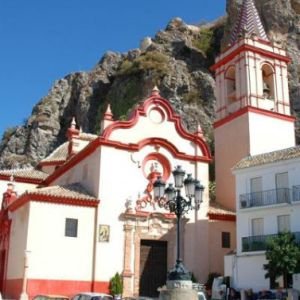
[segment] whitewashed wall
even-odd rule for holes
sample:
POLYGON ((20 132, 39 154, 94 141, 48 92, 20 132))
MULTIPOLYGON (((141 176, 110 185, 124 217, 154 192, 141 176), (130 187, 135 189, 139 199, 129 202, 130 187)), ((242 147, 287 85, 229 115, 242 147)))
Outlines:
POLYGON ((238 290, 245 289, 251 289, 255 292, 269 289, 269 279, 264 278, 267 271, 263 270, 263 265, 267 263, 264 254, 260 253, 255 254, 251 254, 240 256, 241 255, 233 256, 225 256, 225 271, 224 276, 231 276, 231 281, 232 287, 238 290))
POLYGON ((281 149, 295 146, 295 141, 294 122, 286 121, 272 117, 268 117, 264 115, 255 113, 249 113, 250 149, 250 154, 253 155, 279 150, 281 149))
POLYGON ((30 263, 28 271, 28 277, 34 279, 38 278, 47 279, 75 280, 90 281, 92 276, 94 236, 94 230, 95 208, 53 204, 42 202, 30 202, 30 216, 27 245, 27 250, 31 251, 30 258, 30 263), (65 218, 71 218, 78 219, 78 237, 65 237, 65 218), (65 267, 61 268, 62 264, 65 267))
POLYGON ((23 277, 24 272, 25 254, 25 250, 28 250, 26 245, 27 245, 28 222, 29 208, 29 204, 26 204, 21 208, 11 214, 12 220, 9 248, 8 262, 7 273, 7 279, 18 279, 23 277))
POLYGON ((264 289, 269 289, 269 280, 264 278, 265 272, 262 265, 266 263, 265 258, 264 251, 246 252, 242 252, 242 237, 247 237, 252 236, 251 220, 255 218, 263 218, 264 235, 273 234, 278 234, 277 219, 278 215, 289 215, 291 224, 291 232, 300 232, 300 223, 299 219, 300 211, 300 202, 293 202, 290 204, 279 204, 260 207, 255 207, 240 209, 239 196, 242 194, 250 193, 250 178, 262 177, 262 189, 263 191, 276 189, 275 176, 278 173, 288 172, 289 184, 290 189, 296 185, 300 185, 300 157, 295 159, 285 160, 269 164, 237 170, 234 171, 236 177, 237 221, 237 256, 225 257, 225 275, 233 276, 234 286, 239 289, 252 287, 256 291, 264 289))
POLYGON ((92 153, 66 172, 52 182, 51 185, 66 185, 79 182, 82 185, 96 198, 98 194, 99 185, 98 187, 99 176, 100 160, 101 156, 100 152, 100 148, 98 148, 92 153))

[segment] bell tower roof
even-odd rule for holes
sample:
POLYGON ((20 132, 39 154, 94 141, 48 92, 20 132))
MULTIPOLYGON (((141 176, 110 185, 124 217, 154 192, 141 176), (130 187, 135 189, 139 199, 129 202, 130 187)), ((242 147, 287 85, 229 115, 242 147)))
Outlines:
POLYGON ((254 3, 253 0, 243 0, 242 6, 240 10, 239 15, 233 30, 231 34, 230 41, 231 44, 234 44, 240 37, 244 37, 246 34, 250 36, 255 34, 258 38, 269 42, 267 35, 263 26, 259 15, 254 3))

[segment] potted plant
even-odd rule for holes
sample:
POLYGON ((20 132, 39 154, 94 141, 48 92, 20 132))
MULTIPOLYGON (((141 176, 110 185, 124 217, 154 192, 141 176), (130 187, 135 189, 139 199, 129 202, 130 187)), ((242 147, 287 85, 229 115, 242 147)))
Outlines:
POLYGON ((121 296, 123 292, 123 284, 122 279, 119 273, 117 272, 110 280, 109 286, 110 292, 114 297, 114 299, 121 299, 121 296))

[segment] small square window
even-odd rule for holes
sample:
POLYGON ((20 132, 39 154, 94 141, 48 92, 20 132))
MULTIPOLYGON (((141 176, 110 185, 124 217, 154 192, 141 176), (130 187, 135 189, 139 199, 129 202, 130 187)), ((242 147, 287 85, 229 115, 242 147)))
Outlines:
POLYGON ((78 224, 78 220, 76 219, 66 218, 65 227, 65 236, 70 237, 77 237, 78 224))
POLYGON ((230 248, 230 233, 228 232, 222 232, 222 248, 230 248))

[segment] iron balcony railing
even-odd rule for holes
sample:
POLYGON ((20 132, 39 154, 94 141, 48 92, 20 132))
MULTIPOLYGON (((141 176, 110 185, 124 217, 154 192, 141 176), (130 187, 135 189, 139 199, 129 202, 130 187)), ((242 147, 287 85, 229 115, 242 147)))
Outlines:
POLYGON ((296 185, 298 186, 293 186, 293 198, 292 200, 296 202, 296 201, 300 201, 300 185, 296 185))
MULTIPOLYGON (((267 242, 268 239, 274 237, 278 236, 278 234, 271 234, 269 235, 252 236, 246 237, 242 237, 242 252, 258 251, 262 251, 266 250, 267 242)), ((300 232, 293 232, 293 235, 294 233, 296 243, 300 246, 300 232)))
MULTIPOLYGON (((291 190, 287 188, 278 188, 280 189, 269 190, 258 192, 249 193, 240 195, 240 208, 244 208, 255 207, 273 205, 275 204, 290 203, 292 198, 291 194, 291 190)), ((299 188, 296 192, 295 190, 295 195, 297 195, 300 202, 300 185, 299 188)))

